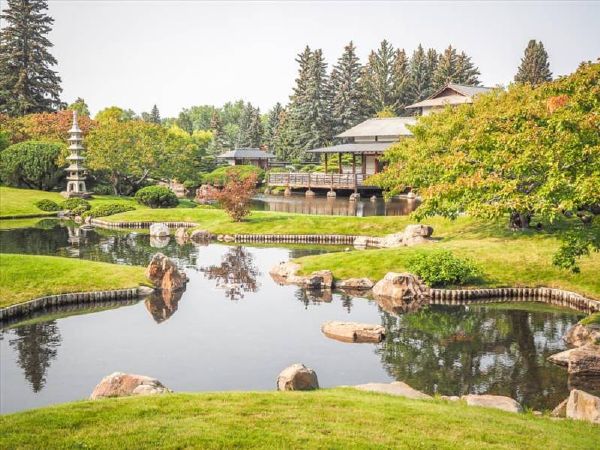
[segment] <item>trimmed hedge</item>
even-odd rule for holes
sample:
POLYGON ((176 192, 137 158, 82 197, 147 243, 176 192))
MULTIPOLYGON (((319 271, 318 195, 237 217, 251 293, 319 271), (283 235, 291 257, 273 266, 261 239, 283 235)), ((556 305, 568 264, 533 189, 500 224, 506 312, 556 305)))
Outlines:
POLYGON ((141 204, 153 208, 170 208, 175 207, 180 203, 174 192, 170 189, 163 186, 147 186, 137 191, 135 195, 136 201, 141 204))
POLYGON ((134 210, 135 208, 131 206, 122 204, 101 204, 103 205, 96 206, 89 210, 83 213, 82 216, 84 219, 88 217, 96 218, 99 217, 104 217, 120 213, 134 210))
POLYGON ((466 284, 481 276, 481 272, 479 268, 469 260, 456 257, 449 250, 441 250, 430 252, 417 254, 409 259, 407 263, 409 271, 417 275, 426 283, 430 286, 435 287, 450 285, 459 285, 466 284))
POLYGON ((64 210, 68 210, 72 211, 76 209, 80 210, 83 208, 82 212, 91 209, 91 204, 84 199, 80 198, 71 198, 66 200, 61 203, 61 208, 64 210))
POLYGON ((34 204, 37 208, 43 211, 52 212, 61 210, 61 206, 59 204, 52 200, 46 199, 37 200, 34 204))

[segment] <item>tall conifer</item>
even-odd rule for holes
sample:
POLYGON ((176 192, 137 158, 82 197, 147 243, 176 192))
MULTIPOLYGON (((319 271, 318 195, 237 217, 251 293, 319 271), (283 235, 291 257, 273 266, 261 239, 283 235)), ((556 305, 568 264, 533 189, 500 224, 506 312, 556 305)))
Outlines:
POLYGON ((361 66, 358 56, 356 54, 356 49, 352 41, 344 48, 344 52, 331 71, 330 82, 332 130, 334 136, 355 125, 363 119, 362 110, 362 92, 360 84, 361 66))
POLYGON ((412 55, 409 68, 410 72, 410 98, 409 103, 421 101, 428 96, 431 90, 431 84, 432 74, 431 74, 426 53, 421 44, 419 45, 412 55))
POLYGON ((397 49, 395 55, 393 69, 393 94, 395 98, 395 110, 396 114, 401 115, 405 112, 404 107, 411 102, 411 98, 410 85, 411 81, 409 60, 404 49, 397 49))
POLYGON ((387 40, 383 40, 377 52, 372 51, 368 58, 368 61, 363 71, 362 82, 365 103, 368 115, 372 116, 379 112, 387 108, 395 108, 397 102, 394 93, 394 83, 393 79, 394 61, 394 48, 387 40))
POLYGON ((549 67, 548 55, 541 41, 530 40, 524 52, 523 58, 514 79, 515 82, 532 84, 534 86, 544 82, 552 80, 552 74, 549 67))
POLYGON ((0 112, 15 116, 56 110, 64 106, 59 97, 62 91, 60 77, 50 68, 58 63, 48 50, 54 45, 45 37, 51 30, 53 19, 46 14, 47 0, 7 0, 7 6, 0 18, 6 23, 0 31, 0 112))
POLYGON ((151 110, 150 115, 150 122, 157 124, 161 124, 161 120, 159 110, 156 104, 154 104, 151 110))
POLYGON ((273 150, 275 141, 278 130, 281 117, 281 113, 283 112, 283 107, 278 101, 268 113, 266 123, 264 129, 264 136, 263 141, 272 152, 273 150))
POLYGON ((241 116, 238 124, 239 128, 238 135, 236 141, 236 147, 241 148, 259 148, 261 144, 262 134, 262 124, 260 116, 260 112, 258 108, 254 108, 251 103, 247 103, 241 116))

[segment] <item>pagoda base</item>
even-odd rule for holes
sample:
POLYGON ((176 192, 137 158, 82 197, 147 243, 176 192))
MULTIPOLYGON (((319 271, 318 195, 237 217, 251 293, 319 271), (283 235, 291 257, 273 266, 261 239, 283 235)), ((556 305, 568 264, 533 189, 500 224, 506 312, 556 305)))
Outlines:
POLYGON ((82 198, 84 199, 91 198, 91 193, 87 192, 72 192, 62 191, 61 194, 64 198, 82 198))

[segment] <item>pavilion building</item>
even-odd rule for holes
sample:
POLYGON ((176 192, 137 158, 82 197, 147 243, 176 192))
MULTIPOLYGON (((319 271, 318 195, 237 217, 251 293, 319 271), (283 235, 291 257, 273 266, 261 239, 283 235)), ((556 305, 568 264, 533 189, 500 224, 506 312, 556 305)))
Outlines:
POLYGON ((489 87, 471 86, 449 83, 424 100, 407 106, 406 109, 419 110, 420 114, 424 116, 441 109, 449 105, 454 106, 467 103, 472 103, 475 96, 488 92, 493 89, 489 87))
POLYGON ((252 165, 260 168, 264 170, 268 169, 270 160, 274 159, 275 155, 272 154, 257 148, 239 148, 224 153, 217 156, 218 159, 225 160, 228 164, 233 166, 242 165, 252 165))

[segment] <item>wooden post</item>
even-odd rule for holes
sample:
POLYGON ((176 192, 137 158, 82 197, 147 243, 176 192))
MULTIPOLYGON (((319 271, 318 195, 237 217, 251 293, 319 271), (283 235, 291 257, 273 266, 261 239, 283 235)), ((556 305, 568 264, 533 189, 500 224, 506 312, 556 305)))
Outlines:
POLYGON ((343 173, 342 164, 342 154, 340 151, 338 154, 338 159, 339 173, 341 174, 343 173))
POLYGON ((325 166, 325 174, 329 173, 328 172, 328 153, 325 153, 325 162, 324 160, 325 166))
POLYGON ((361 171, 364 176, 366 173, 366 155, 367 154, 363 153, 361 155, 361 171))
POLYGON ((354 152, 352 155, 352 168, 353 174, 356 174, 356 155, 354 152))

